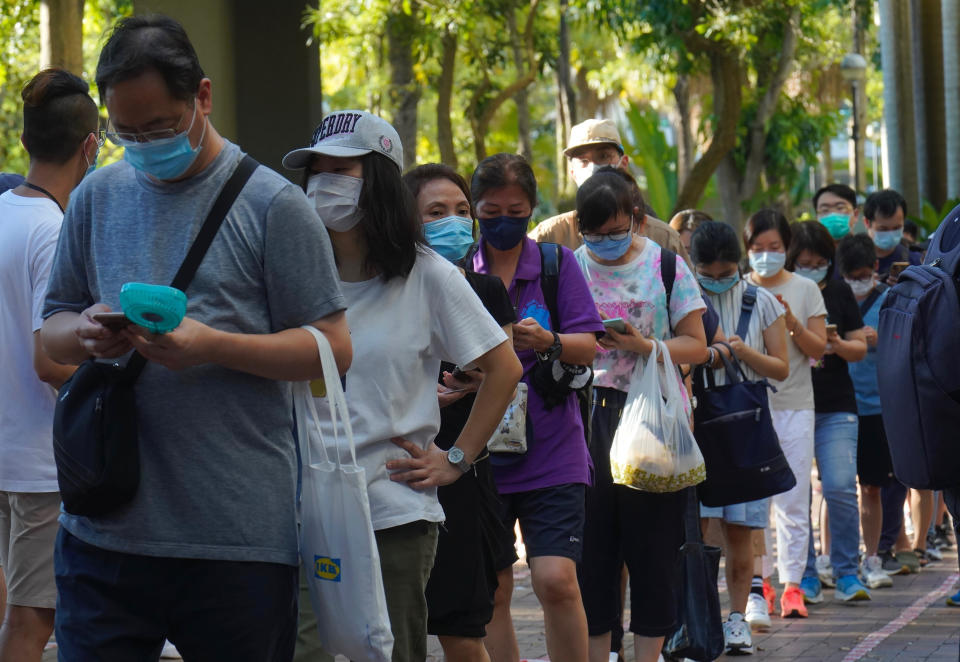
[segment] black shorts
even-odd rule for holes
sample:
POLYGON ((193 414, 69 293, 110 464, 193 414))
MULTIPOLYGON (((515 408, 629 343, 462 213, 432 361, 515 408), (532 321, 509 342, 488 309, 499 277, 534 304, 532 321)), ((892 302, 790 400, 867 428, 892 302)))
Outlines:
POLYGON ((504 549, 512 550, 513 538, 500 521, 499 504, 489 460, 484 458, 453 484, 439 488, 438 496, 446 517, 445 523, 440 527, 435 562, 425 591, 428 608, 428 633, 434 635, 480 638, 486 635, 485 627, 492 617, 495 592, 497 588, 497 559, 505 555, 504 549))
POLYGON ((880 487, 885 487, 895 480, 888 442, 881 415, 859 416, 859 432, 857 454, 857 472, 861 484, 880 487))
POLYGON ((516 541, 515 524, 519 521, 528 560, 536 557, 553 556, 568 558, 577 563, 581 559, 584 521, 584 499, 586 485, 571 483, 528 491, 501 495, 501 521, 510 534, 511 546, 503 551, 496 564, 498 571, 510 567, 518 559, 514 545, 516 541))
POLYGON ((631 597, 631 616, 630 631, 641 636, 654 637, 669 635, 673 630, 677 611, 678 551, 684 540, 684 518, 685 492, 658 494, 644 492, 612 483, 609 454, 613 438, 627 395, 614 389, 596 388, 590 451, 595 469, 594 485, 587 490, 583 560, 578 566, 578 576, 591 637, 615 630, 620 618, 621 590, 621 564, 626 563, 630 575, 631 597))

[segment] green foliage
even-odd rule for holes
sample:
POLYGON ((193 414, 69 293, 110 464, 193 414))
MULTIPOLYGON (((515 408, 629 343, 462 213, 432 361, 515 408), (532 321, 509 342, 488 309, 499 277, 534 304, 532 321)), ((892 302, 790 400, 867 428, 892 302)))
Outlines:
POLYGON ((933 233, 952 210, 960 204, 960 198, 947 200, 939 210, 928 200, 923 201, 920 215, 908 215, 908 219, 914 221, 921 229, 924 235, 928 236, 933 233))
POLYGON ((630 106, 626 112, 630 131, 620 131, 625 150, 631 157, 634 164, 644 173, 639 183, 646 193, 646 201, 654 210, 658 218, 663 218, 673 209, 676 198, 677 180, 676 170, 677 158, 677 147, 668 145, 661 129, 661 117, 653 110, 642 110, 635 106, 630 106))

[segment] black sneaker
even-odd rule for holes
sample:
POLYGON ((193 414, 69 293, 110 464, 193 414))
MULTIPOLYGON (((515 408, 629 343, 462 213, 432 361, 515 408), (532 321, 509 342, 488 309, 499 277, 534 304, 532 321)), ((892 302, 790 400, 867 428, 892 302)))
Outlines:
POLYGON ((953 547, 950 537, 950 531, 948 526, 944 525, 937 525, 933 528, 935 529, 934 538, 934 545, 939 549, 949 549, 953 547))
POLYGON ((878 555, 882 562, 882 569, 889 575, 909 574, 909 567, 902 563, 898 562, 891 550, 879 551, 878 555))

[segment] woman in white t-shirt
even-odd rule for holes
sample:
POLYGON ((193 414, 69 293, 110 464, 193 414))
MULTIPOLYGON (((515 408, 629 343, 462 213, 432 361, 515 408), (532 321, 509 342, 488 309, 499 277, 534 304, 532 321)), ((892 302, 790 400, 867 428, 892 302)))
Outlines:
MULTIPOLYGON (((741 277, 739 265, 742 255, 740 241, 732 227, 721 222, 705 222, 696 229, 691 238, 691 255, 700 285, 719 315, 721 327, 729 333, 728 343, 741 363, 748 380, 762 379, 785 380, 789 374, 787 338, 784 319, 785 311, 774 295, 763 288, 756 288, 756 300, 744 338, 736 336, 740 320, 743 298, 750 285, 741 277)), ((767 606, 762 594, 750 593, 754 557, 751 531, 766 529, 769 519, 769 498, 717 508, 701 507, 701 518, 720 518, 726 545, 726 572, 728 591, 730 595, 730 614, 724 629, 728 653, 741 654, 752 652, 752 637, 745 617, 752 612, 767 613, 767 606)), ((726 373, 718 369, 716 376, 718 384, 726 383, 726 373)), ((720 345, 714 347, 714 351, 727 351, 720 345)))
MULTIPOLYGON (((395 129, 383 119, 363 111, 341 111, 324 118, 309 146, 284 156, 285 167, 306 169, 305 187, 331 237, 344 295, 353 348, 353 361, 344 383, 360 463, 366 471, 371 512, 380 556, 388 610, 394 637, 393 660, 423 660, 426 656, 426 604, 424 591, 434 559, 438 525, 445 517, 437 499, 437 487, 455 482, 480 454, 501 419, 522 372, 509 341, 455 266, 425 246, 421 219, 413 197, 401 179, 402 147, 395 129), (449 453, 432 443, 441 426, 436 383, 442 360, 478 367, 484 375, 469 418, 449 453)), ((318 406, 324 433, 333 438, 327 406, 318 406)))
POLYGON ((595 471, 593 484, 587 491, 583 558, 577 570, 590 631, 590 662, 608 661, 611 631, 619 619, 621 559, 627 564, 631 583, 631 623, 637 660, 653 662, 658 658, 665 636, 673 630, 677 605, 674 572, 677 551, 683 541, 685 490, 660 495, 613 484, 609 454, 637 362, 646 360, 653 348, 652 338, 665 341, 676 364, 700 364, 708 358, 702 318, 705 304, 696 282, 683 259, 641 236, 646 219, 635 200, 633 187, 615 169, 600 169, 577 190, 578 225, 585 244, 574 252, 602 318, 621 318, 623 333, 611 327, 599 341, 600 350, 594 361, 594 394, 590 451, 595 471), (668 306, 661 270, 663 259, 675 261, 673 289, 668 306))
POLYGON ((807 617, 800 585, 805 568, 809 538, 810 480, 814 448, 815 412, 811 364, 821 359, 826 347, 826 309, 819 288, 810 280, 785 271, 786 254, 791 238, 791 229, 785 217, 775 210, 768 209, 752 214, 744 228, 744 241, 753 272, 748 276, 751 282, 770 291, 786 309, 785 322, 788 335, 789 375, 786 380, 773 382, 777 390, 770 398, 773 421, 782 449, 797 480, 797 485, 787 492, 772 497, 777 533, 778 574, 786 588, 781 598, 781 617, 807 617))

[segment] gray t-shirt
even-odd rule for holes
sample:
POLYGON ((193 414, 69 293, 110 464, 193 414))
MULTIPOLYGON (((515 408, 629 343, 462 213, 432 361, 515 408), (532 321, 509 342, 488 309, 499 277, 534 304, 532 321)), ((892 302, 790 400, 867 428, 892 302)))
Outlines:
MULTIPOLYGON (((78 538, 104 549, 150 556, 269 562, 293 565, 298 563, 296 500, 297 464, 293 427, 291 385, 207 364, 176 372, 148 362, 136 385, 141 463, 140 486, 132 502, 107 516, 87 518, 63 514, 60 523, 78 538)), ((188 289, 188 316, 221 331, 266 335, 312 322, 345 308, 328 234, 301 190, 269 169, 260 166, 252 176, 226 218, 188 289)), ((94 171, 72 194, 63 224, 44 310, 44 319, 60 311, 79 312, 100 301, 119 311, 120 286, 129 281, 169 285, 220 190, 243 154, 229 141, 213 163, 196 176, 177 183, 157 183, 123 162, 94 171)))

